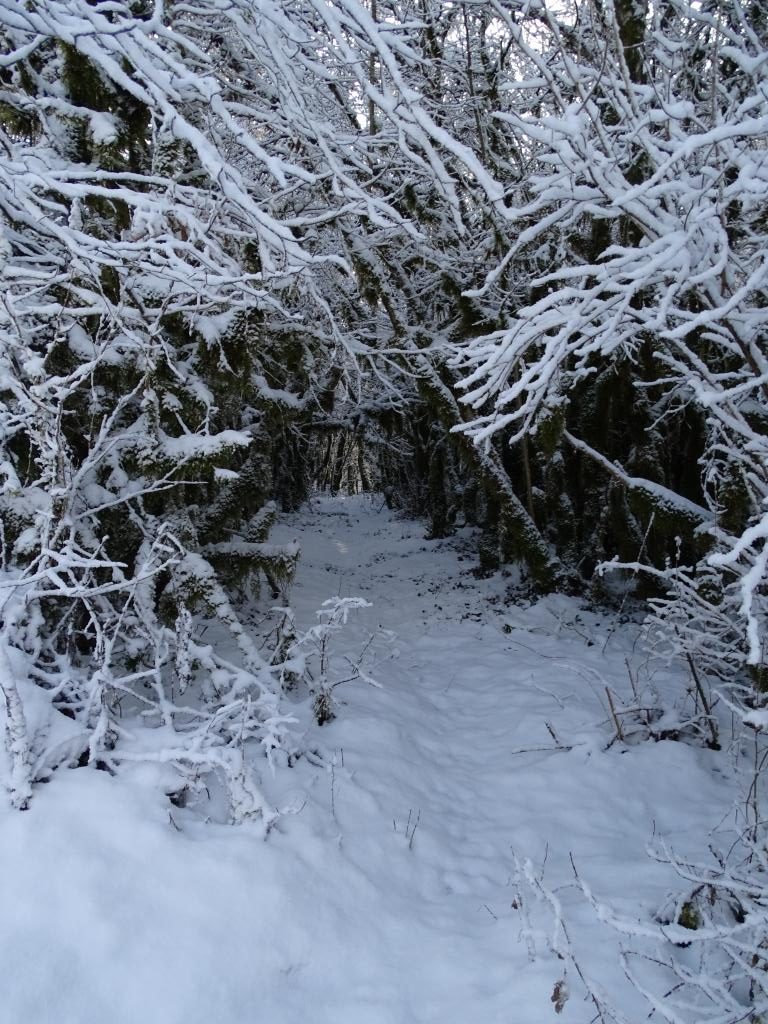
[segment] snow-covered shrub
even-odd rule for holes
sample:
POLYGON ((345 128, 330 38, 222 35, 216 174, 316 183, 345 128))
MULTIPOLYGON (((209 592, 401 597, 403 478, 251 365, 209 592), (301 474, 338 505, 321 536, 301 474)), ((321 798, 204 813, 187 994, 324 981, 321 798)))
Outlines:
POLYGON ((297 236, 316 219, 310 196, 319 176, 283 139, 307 138, 318 155, 324 145, 304 106, 322 102, 308 81, 309 46, 296 62, 296 37, 280 3, 257 7, 245 0, 224 6, 207 0, 193 10, 180 6, 49 1, 39 4, 1 3, 0 182, 0 645, 11 795, 15 806, 27 806, 32 785, 62 765, 87 763, 113 771, 128 759, 170 762, 184 778, 216 768, 229 786, 233 819, 267 812, 245 753, 256 748, 268 756, 285 741, 288 718, 280 712, 281 668, 244 626, 236 607, 237 590, 254 591, 260 573, 285 597, 299 548, 268 544, 272 493, 279 493, 289 418, 311 408, 328 366, 317 364, 331 319, 308 272, 331 276, 344 268, 339 257, 306 247, 297 236), (266 149, 253 126, 266 116, 291 126, 266 149), (299 315, 314 303, 314 329, 299 330, 299 315), (203 644, 195 619, 206 619, 216 641, 203 644), (284 107, 274 101, 274 82, 292 98, 284 107))
MULTIPOLYGON (((659 7, 621 1, 609 6, 588 3, 559 10, 537 4, 517 16, 499 7, 497 15, 525 73, 507 82, 495 116, 514 136, 537 170, 511 184, 494 210, 499 223, 517 229, 509 247, 479 287, 465 291, 467 300, 499 302, 499 278, 518 270, 528 293, 493 330, 458 341, 454 366, 463 372, 467 423, 460 427, 482 446, 501 434, 517 446, 545 426, 566 458, 565 479, 572 493, 594 493, 606 517, 601 528, 626 569, 644 540, 644 559, 657 574, 657 618, 682 653, 691 655, 707 670, 744 670, 763 680, 768 544, 768 432, 766 420, 766 244, 768 29, 762 6, 731 0, 712 6, 677 0, 659 7), (682 553, 676 560, 675 536, 683 537, 682 553), (641 524, 656 519, 645 535, 641 524)), ((489 199, 498 183, 476 178, 489 199)))
POLYGON ((652 645, 644 664, 632 663, 627 659, 628 684, 624 686, 606 687, 607 709, 607 725, 613 731, 608 746, 618 742, 631 745, 648 740, 654 741, 671 740, 704 745, 715 750, 720 749, 720 728, 716 710, 718 698, 693 662, 689 662, 689 684, 682 693, 665 698, 653 678, 654 673, 649 670, 649 660, 657 653, 652 645))
POLYGON ((292 631, 287 665, 290 672, 289 681, 293 686, 296 678, 303 678, 312 696, 312 707, 315 720, 320 727, 336 718, 337 701, 333 692, 341 685, 359 679, 374 686, 380 685, 362 668, 363 656, 373 640, 372 635, 365 644, 356 661, 346 658, 340 659, 334 648, 334 639, 347 623, 351 612, 372 606, 369 601, 359 597, 335 597, 324 601, 316 613, 320 622, 299 635, 292 631))
POLYGON ((516 899, 513 905, 522 915, 524 936, 534 957, 536 938, 543 936, 558 965, 552 981, 558 991, 579 991, 593 1006, 598 1019, 609 1024, 629 1024, 648 1016, 673 1024, 761 1024, 768 1013, 768 833, 765 816, 764 769, 768 756, 764 730, 768 729, 768 712, 740 708, 732 701, 733 710, 748 730, 737 734, 734 745, 744 793, 733 810, 731 827, 724 823, 707 839, 708 853, 699 857, 680 857, 669 842, 655 838, 647 854, 677 880, 659 907, 638 906, 618 911, 579 872, 572 860, 575 885, 605 930, 606 938, 619 938, 618 955, 624 977, 648 1009, 627 1013, 627 991, 621 992, 589 948, 577 950, 572 940, 570 922, 558 892, 550 889, 532 863, 515 858, 516 899))
MULTIPOLYGON (((768 1012, 768 866, 765 825, 739 816, 744 828, 724 850, 710 848, 710 863, 681 860, 666 846, 653 850, 653 857, 664 864, 671 865, 680 880, 680 887, 668 897, 652 920, 630 920, 604 905, 582 881, 583 892, 606 927, 622 935, 621 959, 625 975, 647 1003, 651 1013, 670 1024, 759 1024, 768 1012)), ((609 1015, 607 1020, 624 1020, 609 1015)))

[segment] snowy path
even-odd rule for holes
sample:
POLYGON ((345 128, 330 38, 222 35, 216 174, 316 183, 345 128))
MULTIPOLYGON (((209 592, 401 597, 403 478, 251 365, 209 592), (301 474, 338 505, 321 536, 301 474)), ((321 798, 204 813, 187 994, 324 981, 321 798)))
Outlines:
POLYGON ((167 803, 138 774, 132 787, 96 772, 69 772, 41 791, 28 815, 3 815, 0 831, 0 961, 3 977, 0 1024, 300 1024, 536 1024, 553 1019, 586 1024, 595 1012, 576 990, 557 1019, 549 997, 563 969, 539 935, 531 961, 515 899, 513 850, 542 867, 569 914, 572 936, 590 971, 608 985, 621 985, 614 935, 598 923, 573 884, 569 855, 596 891, 619 909, 654 911, 674 881, 643 852, 652 835, 672 835, 679 848, 717 824, 719 799, 706 752, 672 742, 605 749, 612 732, 604 711, 605 685, 624 693, 633 634, 617 630, 603 650, 612 622, 554 596, 526 610, 501 604, 506 580, 475 581, 457 543, 426 542, 420 524, 395 520, 366 499, 314 502, 314 511, 281 523, 275 539, 300 539, 304 555, 292 599, 300 625, 309 626, 315 609, 329 596, 363 596, 373 602, 341 635, 351 660, 374 632, 365 663, 381 689, 357 681, 338 688, 338 719, 310 733, 311 757, 265 781, 275 805, 303 809, 284 816, 265 844, 247 830, 198 823, 190 812, 174 811, 176 828, 169 823, 167 803), (550 730, 571 750, 556 750, 550 730))

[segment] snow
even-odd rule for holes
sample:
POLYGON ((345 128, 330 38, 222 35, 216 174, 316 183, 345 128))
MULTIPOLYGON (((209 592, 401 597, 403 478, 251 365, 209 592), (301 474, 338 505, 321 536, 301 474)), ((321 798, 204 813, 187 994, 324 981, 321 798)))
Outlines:
POLYGON ((207 455, 215 454, 229 447, 241 447, 248 446, 252 440, 246 432, 233 430, 223 430, 214 435, 189 433, 176 437, 164 436, 162 443, 162 450, 165 455, 175 459, 180 458, 189 459, 203 457, 207 455))
MULTIPOLYGON (((654 913, 681 884, 670 870, 647 857, 647 845, 667 840, 681 855, 712 842, 729 845, 724 817, 733 795, 729 755, 674 742, 615 743, 605 689, 631 704, 626 658, 662 692, 680 693, 685 681, 639 652, 636 628, 559 595, 527 605, 504 601, 509 578, 476 579, 466 531, 447 541, 424 540, 424 524, 398 519, 369 497, 315 500, 299 514, 280 519, 270 537, 278 545, 297 541, 303 553, 290 599, 300 631, 317 625, 316 611, 330 598, 364 598, 332 641, 381 686, 356 678, 334 689, 336 719, 321 728, 312 722, 306 700, 290 708, 304 725, 307 757, 262 778, 267 799, 283 812, 265 841, 255 823, 233 827, 202 819, 199 809, 173 807, 166 797, 170 777, 144 764, 114 776, 92 769, 60 770, 35 792, 28 812, 0 809, 0 962, 4 966, 0 1024, 183 1024, 305 1024, 510 1024, 537 1024, 554 1018, 553 989, 565 967, 547 948, 552 921, 517 892, 515 857, 529 860, 562 905, 572 943, 586 972, 614 995, 629 1019, 644 1019, 648 1010, 622 976, 618 936, 602 922, 575 883, 571 858, 586 886, 618 916, 652 927, 654 913)), ((560 1021, 587 1024, 595 1014, 571 971, 560 1021)))
POLYGON ((118 137, 119 132, 117 120, 114 116, 99 111, 89 112, 89 125, 91 134, 94 142, 98 145, 110 145, 115 142, 118 137))
POLYGON ((757 731, 764 731, 768 730, 768 711, 764 710, 756 710, 745 713, 742 717, 744 724, 757 731))

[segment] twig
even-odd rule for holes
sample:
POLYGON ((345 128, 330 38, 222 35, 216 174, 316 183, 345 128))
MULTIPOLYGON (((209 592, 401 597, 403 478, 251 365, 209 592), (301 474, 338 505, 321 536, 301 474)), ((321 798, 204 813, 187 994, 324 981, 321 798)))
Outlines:
POLYGON ((697 693, 702 703, 708 723, 711 739, 711 748, 718 751, 720 748, 719 738, 716 723, 712 715, 711 708, 706 696, 697 670, 691 654, 687 651, 686 658, 694 683, 697 693))
POLYGON ((520 748, 510 751, 511 755, 515 755, 531 753, 546 752, 569 752, 574 748, 569 745, 557 745, 553 747, 520 748))
POLYGON ((605 689, 612 717, 616 730, 617 736, 621 742, 624 742, 624 736, 620 722, 616 712, 612 695, 610 689, 607 685, 605 689))

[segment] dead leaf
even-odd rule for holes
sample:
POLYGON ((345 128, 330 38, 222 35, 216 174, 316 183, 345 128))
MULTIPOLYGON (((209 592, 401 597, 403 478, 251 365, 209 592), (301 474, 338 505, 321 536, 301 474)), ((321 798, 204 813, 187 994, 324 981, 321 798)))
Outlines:
POLYGON ((561 1013, 569 996, 566 979, 564 977, 555 984, 551 997, 551 1001, 557 1014, 561 1013))

